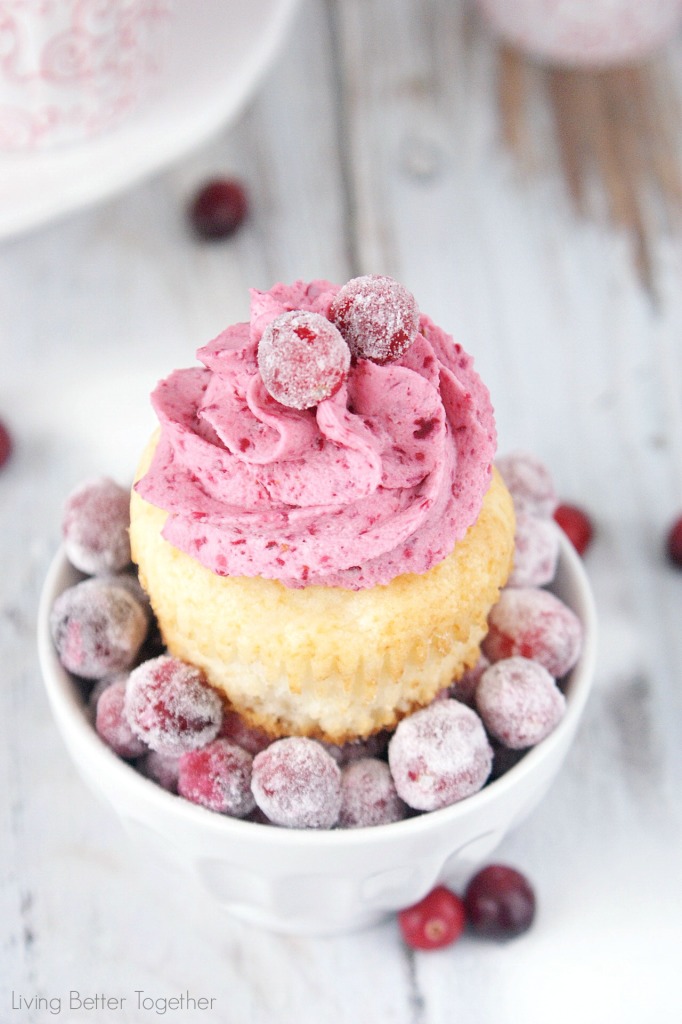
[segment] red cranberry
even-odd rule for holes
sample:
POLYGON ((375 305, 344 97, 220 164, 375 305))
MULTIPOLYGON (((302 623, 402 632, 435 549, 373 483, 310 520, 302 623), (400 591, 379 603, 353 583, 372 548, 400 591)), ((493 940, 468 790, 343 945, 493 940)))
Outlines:
MULTIPOLYGON (((587 549, 593 537, 593 525, 587 513, 579 507, 565 503, 558 505, 554 513, 554 519, 568 537, 579 554, 583 555, 587 549)), ((680 530, 680 551, 682 555, 682 524, 680 530)))
POLYGON ((299 310, 282 314, 269 323, 263 333, 258 346, 258 366, 265 387, 269 394, 283 405, 300 410, 310 408, 335 394, 346 379, 350 364, 350 350, 338 330, 321 314, 299 310))
POLYGON ((0 468, 2 468, 9 459, 13 448, 12 438, 6 426, 0 420, 0 468))
POLYGON ((666 542, 666 549, 667 555, 670 561, 677 566, 682 567, 682 516, 672 524, 667 535, 666 542))
POLYGON ((234 179, 216 179, 208 182, 199 189, 190 205, 189 212, 190 219, 195 232, 201 238, 207 240, 216 240, 225 238, 234 233, 244 220, 248 211, 248 197, 243 185, 234 179))
POLYGON ((450 945, 460 937, 466 922, 466 912, 462 900, 455 894, 444 886, 437 886, 429 894, 416 904, 399 912, 398 921, 404 940, 410 947, 420 950, 434 950, 450 945))
POLYGON ((478 933, 488 937, 500 939, 512 938, 528 930, 534 920, 536 905, 534 892, 528 880, 516 869, 503 865, 489 865, 475 874, 468 884, 464 898, 464 903, 470 924, 478 933))
POLYGON ((405 353, 417 336, 419 329, 419 312, 414 298, 408 290, 392 278, 379 275, 366 275, 351 280, 341 288, 334 298, 330 310, 330 318, 336 325, 348 344, 353 356, 369 359, 380 364, 395 360, 405 353))

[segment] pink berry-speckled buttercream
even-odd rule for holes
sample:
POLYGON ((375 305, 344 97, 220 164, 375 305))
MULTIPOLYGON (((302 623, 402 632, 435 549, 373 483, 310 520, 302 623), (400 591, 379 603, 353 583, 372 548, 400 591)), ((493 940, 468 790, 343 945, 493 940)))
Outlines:
POLYGON ((169 512, 163 534, 168 541, 219 575, 264 576, 294 587, 316 584, 358 589, 387 583, 402 573, 423 573, 447 556, 477 518, 489 480, 497 435, 488 391, 473 369, 471 357, 426 316, 420 316, 420 333, 405 355, 386 365, 355 359, 343 387, 311 410, 284 407, 267 394, 257 367, 257 344, 267 323, 283 312, 300 309, 327 315, 338 287, 325 281, 276 286, 268 292, 252 291, 251 322, 231 326, 197 353, 204 366, 176 371, 159 384, 151 397, 162 429, 150 469, 136 486, 143 499, 169 512))

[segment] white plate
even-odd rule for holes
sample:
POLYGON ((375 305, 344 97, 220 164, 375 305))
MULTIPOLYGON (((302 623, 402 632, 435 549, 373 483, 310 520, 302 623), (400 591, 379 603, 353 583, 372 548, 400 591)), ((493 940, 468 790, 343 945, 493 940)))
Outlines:
POLYGON ((267 68, 288 25, 297 0, 176 0, 166 69, 154 95, 142 110, 118 129, 95 140, 42 153, 0 154, 0 238, 16 234, 60 215, 95 202, 125 188, 183 155, 235 117, 267 68))

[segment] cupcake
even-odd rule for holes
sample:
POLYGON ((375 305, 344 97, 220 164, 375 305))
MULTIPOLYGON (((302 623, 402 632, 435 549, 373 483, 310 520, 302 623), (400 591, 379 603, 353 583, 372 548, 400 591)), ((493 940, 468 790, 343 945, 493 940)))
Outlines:
POLYGON ((401 718, 423 706, 477 662, 489 612, 510 575, 514 546, 514 515, 511 497, 492 464, 497 439, 489 394, 462 348, 418 309, 413 296, 392 279, 373 275, 354 279, 341 288, 326 281, 277 285, 267 292, 251 291, 251 322, 233 325, 197 352, 201 365, 176 371, 159 383, 151 398, 160 424, 143 453, 131 499, 130 549, 170 653, 201 668, 232 710, 271 736, 308 736, 339 744, 394 727, 401 718))

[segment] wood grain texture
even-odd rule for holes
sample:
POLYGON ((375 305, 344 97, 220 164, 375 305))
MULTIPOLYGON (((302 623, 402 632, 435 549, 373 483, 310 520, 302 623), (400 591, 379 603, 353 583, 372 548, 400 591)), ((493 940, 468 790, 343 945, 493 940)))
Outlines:
MULTIPOLYGON (((657 65, 580 81, 525 65, 499 50, 468 4, 441 0, 303 0, 287 45, 238 125, 157 178, 91 209, 0 246, 0 413, 16 435, 16 455, 0 475, 0 647, 3 669, 0 697, 0 1010, 1 1024, 43 1024, 56 1018, 45 1011, 11 1010, 11 992, 35 995, 190 991, 217 998, 220 1015, 188 1014, 182 1022, 445 1024, 455 1019, 478 1024, 674 1021, 680 1018, 679 972, 682 830, 682 688, 681 577, 662 558, 666 526, 682 509, 682 240, 679 221, 682 40, 657 65), (496 407, 500 449, 529 448, 551 466, 561 495, 590 509, 598 531, 586 561, 597 598, 601 633, 596 691, 566 768, 546 799, 497 853, 529 874, 538 890, 540 913, 533 932, 504 948, 467 938, 435 956, 407 953, 392 922, 361 935, 314 941, 271 935, 227 918, 187 882, 139 863, 118 824, 77 779, 52 723, 40 679, 33 637, 39 586, 58 540, 60 508, 67 490, 89 474, 107 472, 126 483, 152 423, 147 392, 171 367, 192 364, 196 348, 247 311, 247 288, 316 275, 338 280, 366 271, 393 273, 414 291, 420 304, 473 354, 496 407), (193 187, 210 171, 240 174, 251 188, 252 216, 239 234, 222 246, 201 246, 187 233, 182 210, 193 187)), ((122 1011, 93 1013, 92 1024, 141 1024, 132 1002, 122 1011)))

